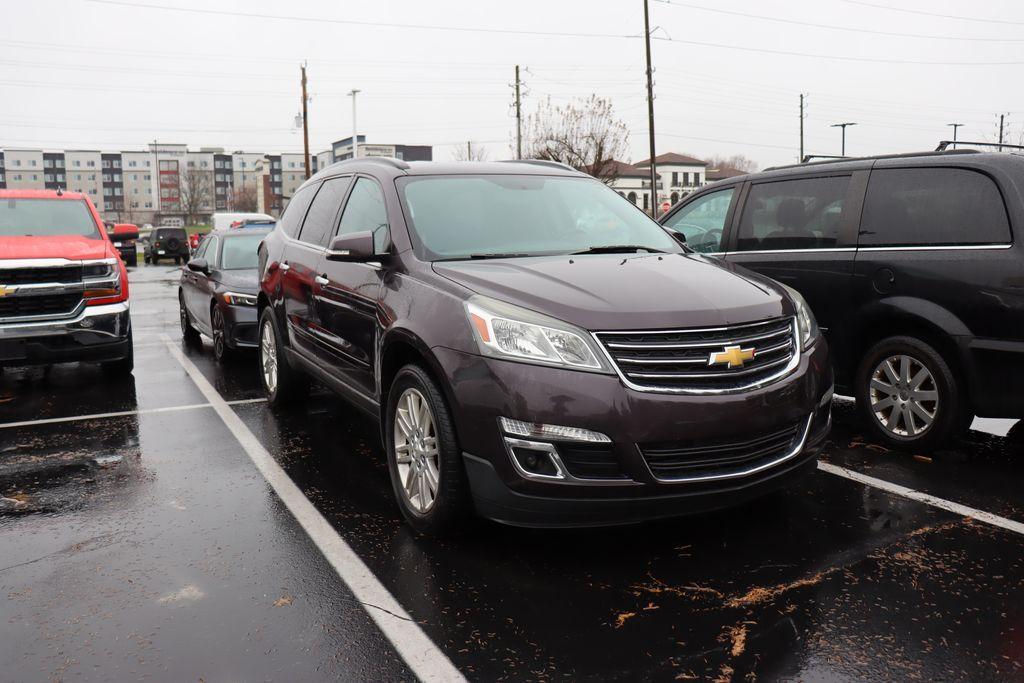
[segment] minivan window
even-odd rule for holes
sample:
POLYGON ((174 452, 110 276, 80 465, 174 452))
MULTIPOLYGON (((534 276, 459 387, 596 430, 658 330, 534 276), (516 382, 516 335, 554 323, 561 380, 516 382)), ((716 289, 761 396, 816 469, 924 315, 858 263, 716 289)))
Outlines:
POLYGON ((721 252, 721 242, 727 214, 736 188, 728 188, 705 195, 688 204, 666 220, 664 226, 685 236, 687 246, 700 253, 721 252))
POLYGON ((397 181, 411 224, 414 240, 418 241, 427 260, 462 259, 477 255, 509 253, 527 255, 563 254, 599 247, 634 245, 663 251, 678 252, 680 248, 664 229, 604 184, 591 178, 529 175, 408 176, 397 181))
POLYGON ((316 194, 308 211, 298 239, 303 242, 317 246, 326 247, 331 235, 334 231, 337 214, 350 182, 352 176, 343 176, 325 180, 316 194))
POLYGON ((74 235, 96 238, 101 236, 92 215, 84 201, 79 201, 68 199, 31 199, 9 198, 0 201, 0 236, 41 236, 74 235))
POLYGON ((388 223, 383 193, 380 187, 376 182, 364 177, 358 178, 345 207, 338 233, 340 235, 369 231, 373 232, 375 249, 377 253, 382 253, 386 247, 388 223))
POLYGON ((303 220, 316 191, 316 185, 309 185, 299 189, 289 201, 278 223, 279 227, 290 238, 296 237, 302 224, 303 220))
POLYGON ((850 176, 805 178, 756 184, 751 187, 746 200, 738 232, 737 249, 741 251, 764 250, 796 250, 834 247, 837 243, 846 194, 850 181, 850 176))
POLYGON ((916 246, 1009 243, 1011 239, 1006 209, 999 190, 990 177, 974 170, 947 168, 917 168, 913 169, 882 169, 871 172, 862 217, 859 240, 859 246, 916 246))

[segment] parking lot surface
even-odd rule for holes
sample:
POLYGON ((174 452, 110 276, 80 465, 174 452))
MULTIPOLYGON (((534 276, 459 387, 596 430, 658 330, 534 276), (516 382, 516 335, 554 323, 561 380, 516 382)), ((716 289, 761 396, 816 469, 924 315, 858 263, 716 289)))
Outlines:
POLYGON ((967 680, 1024 680, 1024 512, 1019 505, 1024 445, 1003 435, 1008 424, 980 421, 967 439, 929 456, 887 450, 864 441, 850 403, 837 402, 832 439, 821 457, 826 466, 791 490, 729 510, 632 527, 566 531, 517 529, 487 523, 466 537, 441 541, 419 537, 402 523, 391 493, 376 425, 325 391, 290 410, 273 411, 262 402, 254 355, 216 365, 209 349, 183 346, 177 320, 177 268, 142 266, 131 273, 136 355, 134 379, 114 382, 90 365, 7 370, 0 377, 0 674, 3 680, 410 680, 454 666, 466 679, 967 680), (366 599, 365 586, 332 561, 323 534, 312 533, 239 435, 249 433, 361 561, 406 614, 366 599), (389 624, 409 616, 438 651, 415 659, 389 624))

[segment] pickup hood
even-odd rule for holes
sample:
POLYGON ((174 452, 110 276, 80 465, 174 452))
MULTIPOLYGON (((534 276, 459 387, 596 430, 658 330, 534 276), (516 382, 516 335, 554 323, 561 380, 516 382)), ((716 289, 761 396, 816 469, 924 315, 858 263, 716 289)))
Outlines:
POLYGON ((60 236, 0 236, 0 261, 7 259, 63 258, 70 260, 83 260, 107 258, 114 255, 109 242, 101 238, 90 238, 74 235, 60 236))
POLYGON ((435 272, 477 293, 528 308, 593 331, 610 330, 709 327, 756 321, 792 313, 792 305, 768 279, 737 267, 693 254, 603 254, 475 261, 434 262, 435 272))
POLYGON ((259 280, 256 269, 247 269, 243 270, 221 270, 216 273, 217 279, 221 287, 227 290, 237 291, 238 293, 255 295, 259 293, 259 280))

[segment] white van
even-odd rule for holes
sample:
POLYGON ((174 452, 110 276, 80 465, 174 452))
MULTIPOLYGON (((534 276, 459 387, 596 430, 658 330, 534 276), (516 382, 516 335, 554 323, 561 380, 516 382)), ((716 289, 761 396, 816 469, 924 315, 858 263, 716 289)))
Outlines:
POLYGON ((271 216, 263 213, 233 212, 220 212, 212 214, 212 230, 222 230, 231 228, 232 224, 245 220, 255 220, 274 221, 275 219, 271 216))

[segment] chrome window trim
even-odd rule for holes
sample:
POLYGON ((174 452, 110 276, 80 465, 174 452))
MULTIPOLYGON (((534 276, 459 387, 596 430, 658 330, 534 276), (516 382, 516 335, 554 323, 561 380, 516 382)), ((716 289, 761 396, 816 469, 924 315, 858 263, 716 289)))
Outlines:
POLYGON ((1013 243, 992 243, 994 244, 936 245, 904 246, 881 246, 859 247, 859 251, 942 251, 965 250, 1000 250, 1012 248, 1013 243))
POLYGON ((734 250, 727 253, 731 256, 735 255, 752 254, 758 255, 769 254, 792 253, 840 253, 857 251, 857 247, 836 247, 832 248, 791 249, 748 250, 734 250))
POLYGON ((555 443, 528 440, 504 435, 503 440, 507 452, 517 473, 525 479, 550 483, 599 485, 634 485, 639 484, 625 475, 619 479, 602 479, 580 478, 574 477, 568 470, 558 453, 555 443), (513 446, 546 452, 556 469, 556 475, 547 475, 527 472, 519 463, 512 450, 513 446))
MULTIPOLYGON (((628 388, 638 392, 686 395, 726 395, 740 393, 758 389, 773 383, 791 374, 799 367, 804 349, 800 342, 798 325, 794 316, 790 320, 793 336, 794 352, 789 362, 778 372, 754 382, 737 387, 725 388, 692 388, 649 386, 638 385, 630 380, 622 370, 598 335, 607 332, 590 332, 592 337, 623 384, 628 388)), ((768 321, 718 328, 696 328, 685 331, 692 332, 729 330, 763 324, 768 321)), ((647 331, 619 331, 618 334, 640 334, 654 332, 648 329, 647 331)))
POLYGON ((813 423, 814 411, 807 418, 798 444, 784 455, 769 462, 741 471, 712 475, 702 475, 666 478, 661 478, 654 475, 639 445, 636 448, 653 479, 660 483, 696 483, 741 478, 749 476, 780 465, 794 458, 803 452, 813 423))

